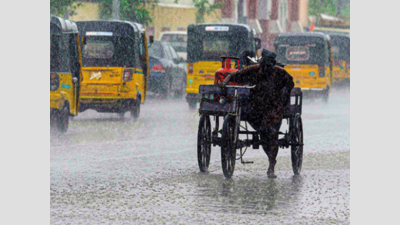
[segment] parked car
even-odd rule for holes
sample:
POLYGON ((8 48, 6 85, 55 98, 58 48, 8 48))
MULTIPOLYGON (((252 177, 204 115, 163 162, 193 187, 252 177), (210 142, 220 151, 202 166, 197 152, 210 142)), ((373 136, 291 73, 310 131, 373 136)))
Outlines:
POLYGON ((178 56, 176 52, 171 45, 167 43, 158 41, 154 41, 154 43, 150 46, 149 51, 149 66, 150 70, 149 81, 149 91, 157 93, 166 98, 170 96, 173 92, 174 97, 181 97, 185 93, 186 85, 186 63, 184 59, 178 56))
POLYGON ((187 60, 187 32, 183 31, 169 31, 167 32, 163 32, 160 34, 160 38, 159 40, 163 42, 168 42, 174 49, 177 52, 178 56, 182 57, 185 60, 187 60))

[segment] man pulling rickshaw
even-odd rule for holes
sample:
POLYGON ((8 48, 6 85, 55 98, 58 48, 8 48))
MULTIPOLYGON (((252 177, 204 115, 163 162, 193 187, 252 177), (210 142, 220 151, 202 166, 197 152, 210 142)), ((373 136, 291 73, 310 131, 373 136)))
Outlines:
POLYGON ((263 49, 259 64, 251 65, 243 69, 233 73, 229 74, 223 82, 219 83, 220 88, 227 85, 231 79, 235 79, 241 83, 246 83, 251 86, 255 85, 255 88, 250 91, 248 104, 244 106, 251 115, 248 117, 247 122, 256 130, 260 132, 261 141, 263 148, 269 159, 269 166, 267 174, 269 178, 275 178, 277 177, 274 172, 278 150, 278 140, 279 130, 282 122, 284 111, 284 107, 290 99, 290 93, 294 86, 293 78, 282 67, 277 65, 275 53, 263 49))
MULTIPOLYGON (((301 117, 301 102, 302 96, 299 88, 294 89, 294 84, 292 76, 286 72, 282 65, 275 60, 276 54, 264 49, 258 62, 254 54, 248 51, 242 52, 239 58, 230 57, 234 59, 242 59, 241 63, 245 64, 245 68, 232 72, 226 72, 224 80, 216 81, 217 86, 205 85, 200 87, 200 92, 203 96, 199 111, 201 115, 199 128, 198 149, 198 157, 200 170, 205 173, 209 163, 211 144, 221 146, 222 167, 225 177, 230 178, 233 173, 236 157, 236 149, 240 149, 239 159, 244 163, 242 148, 252 146, 256 149, 261 144, 269 159, 269 167, 267 173, 268 178, 277 178, 274 171, 279 147, 292 147, 292 165, 295 174, 299 174, 301 169, 303 140, 301 117), (288 119, 289 123, 288 133, 279 133, 282 119, 288 119), (244 131, 239 128, 245 128, 239 124, 241 120, 247 122, 257 131, 249 131, 246 126, 244 131), (215 116, 216 128, 211 132, 209 116, 215 116), (219 130, 219 116, 224 116, 224 124, 222 130, 219 130), (240 140, 239 133, 247 136, 247 140, 240 140), (289 104, 291 96, 295 97, 294 105, 289 104), (283 134, 285 138, 279 139, 279 134, 283 134), (222 137, 217 136, 221 133, 222 137)), ((216 76, 220 76, 222 72, 217 70, 216 76)), ((226 66, 231 62, 225 62, 226 66)))

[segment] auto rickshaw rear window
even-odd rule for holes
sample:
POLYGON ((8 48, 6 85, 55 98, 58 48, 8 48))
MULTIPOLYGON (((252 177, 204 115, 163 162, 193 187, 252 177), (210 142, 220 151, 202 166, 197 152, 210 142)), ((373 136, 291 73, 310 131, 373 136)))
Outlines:
POLYGON ((237 36, 231 35, 233 34, 227 35, 216 34, 200 37, 194 37, 198 40, 193 41, 191 47, 192 48, 189 52, 189 57, 190 55, 192 61, 207 60, 216 61, 220 61, 221 59, 220 57, 224 55, 231 55, 238 56, 243 49, 247 49, 247 37, 243 37, 239 35, 237 36))
POLYGON ((103 67, 107 66, 116 67, 133 67, 140 62, 136 53, 135 49, 134 40, 131 38, 112 36, 86 36, 86 43, 84 44, 82 53, 83 57, 83 66, 88 67, 103 67))
POLYGON ((113 57, 114 53, 114 46, 112 42, 110 41, 105 41, 89 40, 84 47, 84 57, 87 58, 91 58, 108 59, 113 57))
POLYGON ((225 39, 226 40, 203 40, 203 53, 209 54, 213 54, 217 53, 222 54, 227 54, 229 51, 231 42, 229 41, 225 39))

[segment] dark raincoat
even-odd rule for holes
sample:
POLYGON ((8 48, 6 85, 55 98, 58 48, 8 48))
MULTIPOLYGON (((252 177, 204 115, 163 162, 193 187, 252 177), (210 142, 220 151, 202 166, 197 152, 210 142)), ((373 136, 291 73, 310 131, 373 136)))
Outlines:
POLYGON ((294 86, 293 77, 281 67, 276 65, 271 69, 266 66, 262 66, 259 64, 255 65, 252 65, 231 74, 225 79, 224 83, 225 85, 232 79, 233 79, 240 83, 244 83, 248 85, 257 85, 250 93, 248 107, 251 109, 246 111, 251 111, 252 117, 261 122, 260 127, 270 127, 275 125, 281 123, 284 111, 284 107, 290 99, 290 93, 294 86))

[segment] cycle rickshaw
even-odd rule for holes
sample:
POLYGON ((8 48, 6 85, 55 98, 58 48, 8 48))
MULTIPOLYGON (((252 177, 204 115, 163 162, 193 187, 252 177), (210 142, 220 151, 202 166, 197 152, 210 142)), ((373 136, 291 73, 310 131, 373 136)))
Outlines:
MULTIPOLYGON (((199 168, 201 172, 207 172, 209 166, 211 155, 211 146, 221 146, 221 158, 223 174, 227 179, 231 178, 234 172, 235 164, 236 160, 241 160, 242 164, 254 162, 246 162, 242 159, 248 147, 253 147, 253 149, 259 149, 261 142, 258 131, 250 131, 247 126, 246 118, 250 116, 248 113, 243 113, 242 107, 243 103, 247 100, 250 93, 250 89, 256 86, 227 85, 223 88, 216 85, 199 85, 199 92, 202 96, 199 111, 200 116, 198 132, 197 154, 199 168), (211 128, 211 121, 210 117, 214 117, 215 127, 211 128), (222 130, 219 126, 221 116, 223 120, 222 130), (240 139, 239 135, 246 135, 246 139, 240 139), (240 122, 245 122, 245 126, 241 126, 240 122), (240 150, 238 155, 237 159, 237 150, 240 150)), ((289 104, 285 107, 283 119, 288 122, 288 129, 284 132, 279 132, 281 137, 278 142, 280 148, 291 148, 291 156, 293 172, 296 175, 300 174, 302 165, 303 153, 303 131, 301 115, 302 113, 302 93, 300 88, 293 88, 289 104)), ((222 69, 217 71, 216 76, 221 74, 221 70, 226 71, 231 71, 236 69, 230 68, 231 60, 236 60, 236 65, 240 64, 238 58, 232 57, 222 57, 222 69)))

